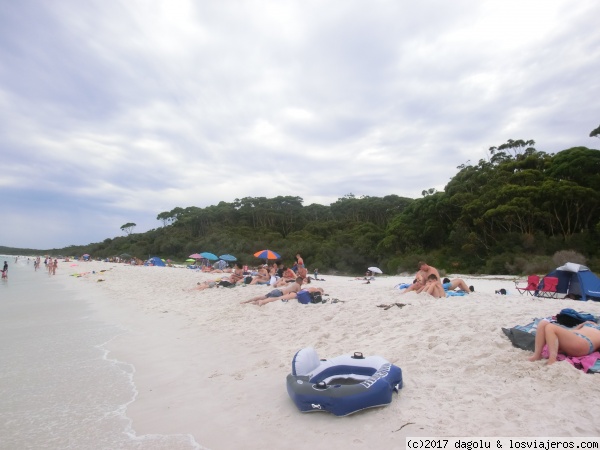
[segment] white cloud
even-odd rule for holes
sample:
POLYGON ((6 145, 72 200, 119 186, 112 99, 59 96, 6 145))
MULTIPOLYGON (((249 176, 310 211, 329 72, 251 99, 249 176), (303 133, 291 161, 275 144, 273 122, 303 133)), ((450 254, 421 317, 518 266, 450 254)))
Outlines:
POLYGON ((0 184, 11 199, 0 204, 10 219, 3 228, 0 245, 46 247, 101 241, 128 220, 153 229, 157 213, 179 206, 204 206, 247 196, 300 195, 306 203, 329 203, 346 194, 381 196, 391 194, 418 197, 424 188, 442 189, 460 164, 485 158, 487 148, 510 139, 536 139, 538 149, 552 152, 577 145, 598 146, 588 135, 598 122, 594 99, 599 97, 600 35, 596 22, 600 6, 592 0, 574 3, 565 0, 492 2, 374 1, 367 6, 362 2, 217 2, 174 0, 154 2, 151 9, 143 1, 98 1, 84 3, 66 0, 45 8, 36 1, 5 4, 0 20, 0 57, 7 63, 0 66, 0 153, 5 173, 0 184), (51 215, 57 225, 35 234, 22 232, 24 222, 33 223, 40 214, 51 215))

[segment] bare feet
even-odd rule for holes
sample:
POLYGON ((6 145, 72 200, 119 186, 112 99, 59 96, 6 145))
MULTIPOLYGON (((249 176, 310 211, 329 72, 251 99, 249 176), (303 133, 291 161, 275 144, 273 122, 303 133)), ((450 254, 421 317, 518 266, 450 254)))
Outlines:
POLYGON ((535 354, 529 358, 528 359, 528 360, 533 362, 534 361, 541 360, 541 355, 537 355, 535 354))

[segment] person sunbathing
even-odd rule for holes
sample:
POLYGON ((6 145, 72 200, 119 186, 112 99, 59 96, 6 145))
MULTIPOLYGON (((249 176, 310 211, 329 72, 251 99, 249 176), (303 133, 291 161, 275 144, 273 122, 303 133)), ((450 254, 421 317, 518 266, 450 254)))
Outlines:
POLYGON ((427 280, 430 275, 435 275, 437 279, 437 283, 439 284, 439 288, 443 289, 441 284, 440 279, 439 271, 434 267, 427 264, 426 262, 420 261, 417 266, 418 267, 418 271, 415 277, 413 284, 403 291, 402 294, 405 294, 412 291, 419 293, 423 292, 425 288, 425 284, 427 280))
POLYGON ((215 280, 212 280, 208 281, 198 282, 196 286, 186 290, 190 291, 197 290, 201 291, 210 288, 214 288, 219 286, 217 281, 215 280))
POLYGON ((308 288, 304 288, 297 292, 291 292, 278 297, 270 297, 262 300, 258 300, 251 303, 261 306, 274 301, 281 300, 285 301, 298 298, 298 295, 304 292, 312 293, 317 292, 324 294, 324 289, 320 287, 310 287, 308 288))
POLYGON ((451 280, 448 278, 444 278, 442 286, 443 286, 444 290, 449 291, 453 291, 458 289, 468 294, 475 291, 473 286, 468 286, 462 278, 456 278, 451 280))
POLYGON ((286 286, 279 289, 274 289, 268 293, 264 295, 258 296, 245 301, 239 302, 243 304, 248 303, 253 303, 270 298, 277 297, 281 297, 286 294, 300 291, 303 280, 301 277, 297 277, 295 283, 290 283, 286 286))
POLYGON ((434 274, 430 274, 427 278, 424 288, 419 293, 426 293, 436 298, 442 298, 446 296, 445 292, 439 281, 438 277, 434 274))
POLYGON ((296 280, 297 276, 290 268, 284 267, 282 272, 282 276, 277 281, 274 285, 274 287, 278 287, 285 286, 289 283, 293 282, 296 280))
POLYGON ((412 284, 405 289, 401 294, 405 294, 408 292, 414 291, 418 293, 422 291, 425 286, 425 283, 423 278, 421 274, 418 272, 415 277, 412 284))
POLYGON ((265 267, 261 267, 258 271, 257 275, 253 278, 250 284, 253 285, 257 284, 261 285, 270 283, 271 277, 269 273, 265 267))
POLYGON ((226 278, 230 283, 235 284, 241 283, 244 279, 243 269, 241 264, 237 263, 236 263, 234 268, 231 274, 228 278, 226 278))
POLYGON ((539 322, 536 333, 534 354, 529 359, 529 361, 536 361, 541 359, 544 346, 547 345, 549 354, 547 365, 550 365, 556 362, 559 351, 568 356, 579 357, 589 355, 600 348, 600 325, 594 322, 590 321, 585 322, 571 329, 555 324, 544 319, 539 322))

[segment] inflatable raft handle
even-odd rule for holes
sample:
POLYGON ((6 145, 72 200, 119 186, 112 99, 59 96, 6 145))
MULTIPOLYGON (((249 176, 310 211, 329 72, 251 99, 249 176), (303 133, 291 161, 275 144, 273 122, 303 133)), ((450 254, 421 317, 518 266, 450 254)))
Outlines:
POLYGON ((364 357, 362 353, 363 352, 355 352, 353 356, 350 358, 357 359, 364 359, 364 357))
POLYGON ((325 381, 321 381, 317 383, 316 382, 315 387, 317 389, 327 389, 327 383, 325 381))

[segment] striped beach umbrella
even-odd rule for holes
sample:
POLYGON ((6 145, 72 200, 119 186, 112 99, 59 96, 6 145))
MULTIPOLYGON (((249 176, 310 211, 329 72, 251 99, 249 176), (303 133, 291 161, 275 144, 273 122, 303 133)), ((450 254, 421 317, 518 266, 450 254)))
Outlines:
POLYGON ((267 249, 266 250, 262 250, 255 253, 254 254, 255 258, 265 259, 267 260, 272 259, 274 260, 281 259, 281 256, 275 252, 267 249))

